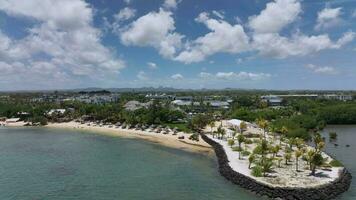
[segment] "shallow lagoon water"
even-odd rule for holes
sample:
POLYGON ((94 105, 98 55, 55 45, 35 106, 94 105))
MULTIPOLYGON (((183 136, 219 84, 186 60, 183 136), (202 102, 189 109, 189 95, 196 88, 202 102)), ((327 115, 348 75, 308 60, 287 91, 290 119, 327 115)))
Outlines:
MULTIPOLYGON (((68 130, 41 128, 8 128, 0 127, 0 200, 16 199, 27 200, 75 200, 113 200, 118 199, 122 200, 131 199, 155 200, 162 199, 181 200, 198 199, 210 200, 228 199, 251 200, 263 199, 227 181, 218 174, 216 158, 169 148, 143 140, 114 137, 75 130, 68 130)), ((323 133, 328 139, 328 132, 335 130, 338 134, 337 147, 328 142, 326 151, 343 162, 352 174, 356 175, 356 126, 329 126, 323 133), (351 147, 345 147, 347 143, 351 147)), ((350 189, 337 199, 341 200, 356 200, 356 185, 354 180, 350 189)))
POLYGON ((181 200, 196 199, 213 200, 226 199, 256 200, 260 198, 232 184, 219 175, 215 158, 203 155, 165 147, 146 141, 134 139, 128 139, 72 130, 67 130, 40 128, 2 128, 0 130, 0 199, 43 200, 47 199, 60 200, 107 200, 118 199, 122 200, 131 199, 155 200, 162 199, 181 200))
POLYGON ((323 131, 323 135, 326 139, 326 152, 337 159, 342 162, 352 175, 353 179, 349 190, 337 198, 339 200, 356 200, 356 125, 335 125, 333 126, 329 126, 323 131), (336 141, 329 141, 329 132, 334 131, 339 135, 336 141), (335 146, 334 144, 335 143, 339 146, 335 146), (346 145, 351 145, 347 148, 346 145))

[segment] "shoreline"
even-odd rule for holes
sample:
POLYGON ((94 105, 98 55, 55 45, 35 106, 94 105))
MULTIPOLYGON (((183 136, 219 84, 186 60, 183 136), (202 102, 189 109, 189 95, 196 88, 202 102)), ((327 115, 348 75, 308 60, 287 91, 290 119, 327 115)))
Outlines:
POLYGON ((194 153, 200 153, 213 156, 214 152, 211 146, 203 140, 200 136, 199 141, 193 141, 188 139, 190 135, 182 132, 180 132, 176 135, 168 134, 154 133, 147 131, 127 129, 117 128, 105 126, 101 127, 87 126, 87 124, 82 124, 75 122, 67 122, 63 123, 50 123, 43 128, 49 128, 66 129, 87 131, 95 133, 102 134, 115 137, 120 137, 134 139, 141 139, 157 144, 167 147, 178 149, 194 153), (179 136, 184 136, 184 139, 178 139, 179 136))

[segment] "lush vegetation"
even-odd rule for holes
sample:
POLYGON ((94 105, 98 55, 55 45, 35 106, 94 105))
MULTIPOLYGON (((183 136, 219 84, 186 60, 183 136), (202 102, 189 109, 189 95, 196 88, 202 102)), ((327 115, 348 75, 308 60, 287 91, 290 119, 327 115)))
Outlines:
MULTIPOLYGON (((283 107, 275 108, 268 107, 266 103, 260 100, 260 95, 264 95, 263 91, 231 91, 225 90, 223 91, 178 92, 173 94, 180 96, 192 96, 196 102, 203 102, 204 95, 212 95, 216 96, 216 100, 222 100, 228 97, 233 100, 229 109, 217 108, 213 108, 206 105, 197 106, 193 105, 177 107, 172 106, 169 100, 163 100, 155 101, 147 108, 143 108, 132 111, 125 110, 123 106, 130 100, 136 100, 142 102, 148 102, 150 99, 145 98, 145 94, 133 92, 121 93, 119 101, 114 103, 98 104, 92 104, 73 101, 67 101, 59 103, 53 102, 32 102, 31 98, 39 94, 9 94, 10 98, 0 99, 0 117, 19 117, 25 120, 44 124, 48 121, 65 121, 82 118, 84 116, 90 120, 116 123, 117 122, 125 122, 129 124, 161 124, 166 126, 175 127, 187 132, 194 131, 198 131, 214 120, 235 118, 251 122, 257 122, 257 119, 266 119, 269 123, 268 131, 280 133, 289 138, 302 138, 308 141, 311 137, 311 133, 315 132, 323 128, 327 124, 356 124, 356 102, 352 101, 348 102, 314 99, 286 99, 283 103, 283 107), (64 115, 45 116, 45 113, 52 109, 58 109, 61 108, 68 109, 64 115), (25 112, 29 115, 19 115, 20 112, 25 112)), ((108 94, 108 91, 99 91, 97 92, 80 92, 80 94, 108 94)))

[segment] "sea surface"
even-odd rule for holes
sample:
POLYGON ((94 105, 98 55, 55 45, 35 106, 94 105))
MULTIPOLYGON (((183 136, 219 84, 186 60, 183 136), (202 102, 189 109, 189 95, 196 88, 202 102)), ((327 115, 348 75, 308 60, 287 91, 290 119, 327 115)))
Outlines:
POLYGON ((339 197, 338 200, 356 200, 356 125, 334 125, 332 126, 327 126, 324 130, 322 134, 326 139, 326 152, 343 163, 348 170, 352 174, 353 178, 350 189, 339 197), (329 132, 336 132, 338 135, 337 140, 333 141, 329 141, 329 132), (347 148, 346 145, 351 145, 347 148))
MULTIPOLYGON (((75 130, 68 130, 41 128, 8 128, 0 127, 0 200, 117 200, 127 200, 131 199, 152 200, 168 199, 173 200, 211 200, 227 200, 231 199, 248 200, 264 199, 253 194, 225 180, 218 172, 216 158, 166 147, 139 139, 128 139, 103 135, 75 130)), ((356 177, 356 126, 329 126, 324 131, 324 135, 328 140, 328 132, 335 130, 338 134, 338 140, 327 144, 327 152, 336 157, 343 162, 352 174, 356 177), (351 147, 346 147, 347 143, 351 147), (337 148, 334 143, 338 144, 337 148)), ((356 200, 356 185, 354 180, 349 191, 342 195, 338 200, 356 200)))
POLYGON ((137 200, 194 200, 224 200, 228 199, 251 200, 262 199, 232 184, 219 175, 215 158, 203 155, 165 147, 147 141, 135 139, 128 139, 72 130, 66 130, 42 128, 2 128, 0 130, 0 200, 137 200))

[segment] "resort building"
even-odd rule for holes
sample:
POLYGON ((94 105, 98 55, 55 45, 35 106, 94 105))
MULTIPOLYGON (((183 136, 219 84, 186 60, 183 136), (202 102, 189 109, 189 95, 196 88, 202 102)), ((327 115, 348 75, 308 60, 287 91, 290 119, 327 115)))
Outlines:
POLYGON ((230 105, 227 101, 217 101, 211 100, 213 101, 208 101, 204 102, 205 104, 210 106, 214 108, 219 108, 228 109, 230 105))
POLYGON ((324 94, 326 95, 322 95, 320 98, 331 100, 347 101, 349 101, 353 100, 353 99, 352 95, 336 94, 324 94))
POLYGON ((261 96, 261 100, 264 102, 265 102, 270 106, 281 106, 283 101, 284 100, 280 97, 275 95, 267 95, 265 96, 261 96))

